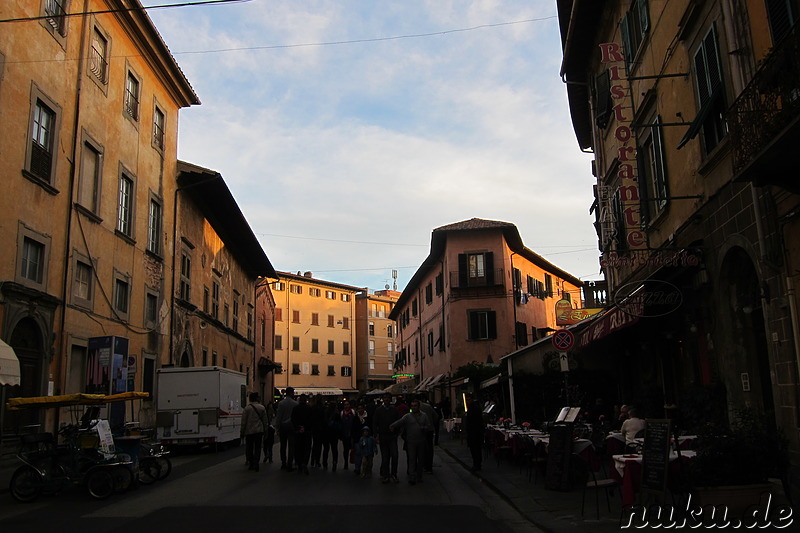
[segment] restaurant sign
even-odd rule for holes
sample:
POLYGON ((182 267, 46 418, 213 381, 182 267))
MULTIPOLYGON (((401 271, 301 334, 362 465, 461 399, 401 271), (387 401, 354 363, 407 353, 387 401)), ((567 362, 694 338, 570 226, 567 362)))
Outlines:
POLYGON ((573 309, 572 304, 569 300, 563 299, 555 303, 556 319, 556 325, 562 326, 575 324, 585 319, 595 315, 602 311, 602 308, 595 308, 573 309))
POLYGON ((625 284, 615 291, 613 298, 615 305, 625 313, 637 317, 658 317, 667 315, 677 310, 683 304, 683 296, 681 291, 677 286, 665 281, 653 279, 646 279, 625 284))

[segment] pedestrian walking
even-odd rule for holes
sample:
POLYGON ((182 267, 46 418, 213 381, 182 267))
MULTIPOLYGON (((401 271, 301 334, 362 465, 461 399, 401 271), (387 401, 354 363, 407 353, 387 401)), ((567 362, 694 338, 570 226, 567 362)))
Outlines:
POLYGON ((322 461, 323 469, 327 471, 329 452, 331 453, 332 471, 335 472, 337 468, 338 458, 338 445, 341 433, 341 420, 339 410, 334 402, 329 402, 325 407, 325 425, 323 434, 322 449, 322 461))
POLYGON ((262 440, 268 426, 267 413, 266 409, 260 402, 258 393, 254 392, 249 394, 249 402, 242 413, 241 436, 245 441, 245 455, 249 470, 259 471, 259 466, 262 443, 262 440))
POLYGON ((354 457, 354 475, 361 475, 361 464, 362 456, 360 448, 357 445, 362 435, 363 427, 369 426, 371 422, 364 402, 359 402, 355 412, 355 416, 352 423, 351 436, 351 442, 353 443, 354 457))
POLYGON ((379 447, 381 458, 380 470, 381 482, 386 483, 391 481, 398 482, 397 474, 399 453, 398 450, 397 435, 391 428, 391 424, 397 421, 400 417, 395 406, 392 403, 392 396, 390 392, 383 395, 383 404, 377 407, 374 413, 373 426, 373 431, 379 447))
POLYGON ((285 397, 278 405, 275 422, 277 428, 280 441, 281 470, 293 471, 294 455, 294 428, 291 418, 293 410, 297 406, 297 402, 294 398, 294 389, 288 386, 285 391, 285 397))
POLYGON ((317 394, 314 398, 312 406, 312 441, 310 463, 312 467, 321 467, 321 456, 325 434, 325 405, 324 398, 321 394, 317 394))
POLYGON ((343 464, 344 471, 348 469, 348 465, 351 461, 352 435, 353 426, 356 415, 349 401, 345 400, 343 403, 343 408, 340 414, 341 420, 341 433, 340 437, 342 442, 343 464))
POLYGON ((431 425, 426 415, 420 411, 419 401, 414 398, 411 403, 409 412, 399 419, 390 425, 390 429, 403 431, 405 435, 405 447, 407 455, 407 472, 410 484, 415 484, 422 481, 424 455, 425 453, 425 435, 431 425))
POLYGON ((433 474, 433 464, 435 433, 435 429, 439 423, 439 416, 431 405, 426 400, 425 395, 419 395, 418 398, 420 409, 428 418, 430 425, 429 429, 425 433, 425 452, 423 464, 424 473, 433 474))
POLYGON ((300 394, 298 405, 293 409, 291 419, 294 430, 295 452, 295 459, 299 473, 309 474, 308 466, 313 428, 313 415, 311 406, 308 403, 308 397, 304 394, 300 394))
POLYGON ((366 478, 371 477, 373 466, 373 459, 377 452, 377 446, 374 437, 372 437, 369 426, 364 426, 362 429, 362 434, 358 441, 358 446, 361 458, 360 463, 360 478, 366 478))
POLYGON ((264 436, 264 462, 273 463, 273 451, 276 431, 274 426, 276 414, 273 400, 263 402, 267 412, 268 425, 267 430, 264 436))

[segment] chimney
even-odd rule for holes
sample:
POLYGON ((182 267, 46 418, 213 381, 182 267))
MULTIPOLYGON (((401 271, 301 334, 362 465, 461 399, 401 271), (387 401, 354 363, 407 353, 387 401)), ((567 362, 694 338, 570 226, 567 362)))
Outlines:
POLYGON ((312 278, 313 276, 311 271, 307 271, 305 272, 304 272, 303 276, 307 278, 312 278))

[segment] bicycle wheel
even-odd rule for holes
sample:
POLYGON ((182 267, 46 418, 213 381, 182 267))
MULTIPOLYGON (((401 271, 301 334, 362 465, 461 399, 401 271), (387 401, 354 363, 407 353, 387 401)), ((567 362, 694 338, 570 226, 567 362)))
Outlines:
POLYGON ((132 469, 127 466, 120 465, 112 467, 112 476, 114 477, 115 489, 116 492, 122 492, 129 489, 133 483, 133 474, 132 469))
POLYGON ((159 467, 159 474, 158 479, 162 480, 168 476, 171 472, 172 467, 170 459, 167 457, 158 457, 157 459, 159 467))
POLYGON ((109 468, 99 467, 89 471, 86 476, 86 486, 88 491, 91 496, 97 499, 104 499, 109 497, 115 490, 115 480, 109 468))
POLYGON ((42 477, 37 470, 29 466, 22 466, 16 470, 11 479, 10 486, 10 491, 12 495, 17 501, 25 503, 35 500, 41 492, 44 482, 42 477))
POLYGON ((143 484, 150 485, 160 478, 160 472, 161 468, 157 459, 152 457, 146 457, 139 461, 138 481, 143 484))

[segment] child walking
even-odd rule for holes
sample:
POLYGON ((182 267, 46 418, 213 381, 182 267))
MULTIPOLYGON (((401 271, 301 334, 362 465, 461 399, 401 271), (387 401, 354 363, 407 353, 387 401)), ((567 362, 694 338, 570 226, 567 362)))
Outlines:
POLYGON ((371 477, 373 465, 373 458, 377 453, 377 446, 374 437, 371 436, 369 426, 364 426, 362 430, 362 435, 358 442, 358 446, 361 457, 361 470, 360 472, 361 478, 366 478, 371 477))

